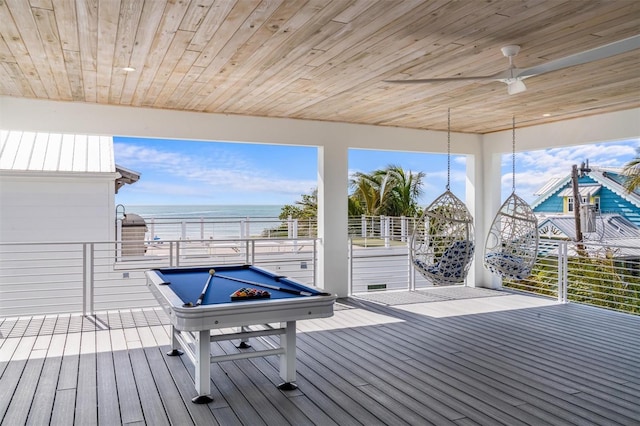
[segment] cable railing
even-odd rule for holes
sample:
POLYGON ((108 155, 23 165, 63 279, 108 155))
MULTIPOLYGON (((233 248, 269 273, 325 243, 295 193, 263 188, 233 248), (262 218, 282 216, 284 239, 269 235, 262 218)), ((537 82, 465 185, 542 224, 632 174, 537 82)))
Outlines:
POLYGON ((158 241, 171 240, 207 240, 230 239, 261 238, 297 238, 298 235, 306 237, 317 235, 316 220, 284 219, 269 217, 221 217, 209 218, 205 217, 193 218, 164 217, 160 218, 151 217, 145 218, 146 226, 145 239, 158 241))
MULTIPOLYGON (((144 239, 157 241, 174 240, 206 240, 260 238, 317 238, 317 218, 300 219, 292 218, 281 219, 274 217, 145 217, 144 239)), ((354 241, 378 245, 383 244, 389 245, 394 242, 407 242, 411 235, 417 218, 411 217, 400 217, 363 215, 348 217, 348 234, 354 241)))
MULTIPOLYGON (((318 242, 316 238, 165 240, 58 243, 0 243, 0 317, 98 311, 157 306, 156 302, 146 287, 145 271, 152 268, 203 266, 227 264, 256 264, 309 285, 316 285, 316 277, 318 242)), ((537 261, 530 276, 526 280, 502 282, 505 288, 556 298, 560 302, 578 302, 640 315, 640 247, 595 243, 576 243, 542 238, 540 242, 537 261)), ((348 295, 381 291, 429 289, 435 285, 415 270, 410 262, 409 243, 381 237, 349 238, 348 295)))
POLYGON ((238 239, 234 240, 198 241, 129 241, 58 243, 0 243, 0 313, 1 317, 82 312, 86 315, 98 311, 158 306, 157 302, 148 290, 144 272, 149 269, 172 267, 202 266, 232 264, 252 264, 267 268, 306 284, 316 285, 317 239, 238 239))
POLYGON ((530 276, 526 280, 502 282, 505 287, 534 293, 557 297, 560 302, 577 302, 640 315, 640 246, 617 245, 608 243, 558 241, 550 239, 541 239, 537 261, 530 276))

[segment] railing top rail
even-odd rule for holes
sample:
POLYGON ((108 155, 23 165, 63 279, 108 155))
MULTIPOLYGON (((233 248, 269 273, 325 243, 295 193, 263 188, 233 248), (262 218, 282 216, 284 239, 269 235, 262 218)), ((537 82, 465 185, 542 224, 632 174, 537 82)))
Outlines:
POLYGON ((31 241, 27 242, 0 242, 0 246, 31 246, 54 245, 70 245, 93 244, 114 244, 122 243, 126 244, 137 243, 143 243, 156 244, 160 242, 165 243, 200 243, 223 242, 235 242, 262 241, 266 243, 275 242, 297 242, 320 241, 320 238, 312 237, 289 238, 279 237, 272 238, 254 237, 247 238, 195 239, 182 239, 142 240, 138 241, 124 240, 68 241, 45 241, 35 242, 31 241))

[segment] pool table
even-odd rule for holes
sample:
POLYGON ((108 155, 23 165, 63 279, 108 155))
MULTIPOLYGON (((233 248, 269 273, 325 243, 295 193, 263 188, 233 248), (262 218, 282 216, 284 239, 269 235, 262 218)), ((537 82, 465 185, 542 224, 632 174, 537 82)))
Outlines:
POLYGON ((185 352, 195 365, 195 385, 198 396, 192 400, 196 403, 207 403, 212 401, 210 394, 210 363, 231 360, 272 355, 280 355, 280 375, 284 382, 278 387, 285 390, 295 388, 296 362, 296 320, 329 317, 333 315, 333 306, 337 296, 324 292, 318 288, 302 284, 259 267, 248 265, 222 265, 218 266, 156 269, 146 271, 147 284, 152 293, 169 316, 172 329, 172 350, 167 355, 181 355, 185 352), (210 343, 224 340, 240 340, 238 353, 211 356, 210 343), (264 340, 272 348, 263 350, 241 351, 248 346, 249 338, 279 335, 279 347, 270 341, 264 340), (269 292, 257 298, 232 297, 241 287, 269 292), (229 328, 237 329, 231 332, 224 330, 229 328))

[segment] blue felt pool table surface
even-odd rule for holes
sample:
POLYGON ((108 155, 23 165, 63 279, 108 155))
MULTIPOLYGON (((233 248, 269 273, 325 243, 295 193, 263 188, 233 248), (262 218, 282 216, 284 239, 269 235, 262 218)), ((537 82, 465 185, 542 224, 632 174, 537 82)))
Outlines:
MULTIPOLYGON (((215 271, 201 305, 209 305, 225 303, 231 303, 231 295, 237 290, 244 288, 254 288, 268 291, 271 299, 280 299, 302 297, 307 297, 273 289, 260 287, 251 283, 244 283, 226 279, 223 276, 299 291, 307 292, 316 295, 323 294, 319 289, 311 288, 292 280, 259 268, 247 265, 239 265, 212 267, 215 271)), ((161 278, 184 303, 196 303, 210 275, 211 267, 199 267, 195 268, 169 268, 155 270, 161 278)), ((233 303, 242 303, 245 301, 241 300, 233 303)))

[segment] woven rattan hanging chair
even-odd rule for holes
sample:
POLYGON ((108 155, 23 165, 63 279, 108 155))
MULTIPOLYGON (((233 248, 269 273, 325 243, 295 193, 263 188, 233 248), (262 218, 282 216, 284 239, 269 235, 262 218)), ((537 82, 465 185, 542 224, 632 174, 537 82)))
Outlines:
POLYGON ((515 193, 515 117, 513 123, 513 154, 512 158, 513 184, 513 191, 500 208, 494 219, 486 240, 483 263, 488 270, 505 278, 521 280, 529 276, 537 258, 539 240, 537 219, 530 206, 515 193))
POLYGON ((450 113, 449 111, 448 142, 448 178, 446 191, 430 204, 417 222, 412 235, 410 252, 412 264, 422 275, 434 285, 450 285, 463 283, 471 265, 475 248, 473 219, 465 204, 449 190, 450 176, 450 113))

